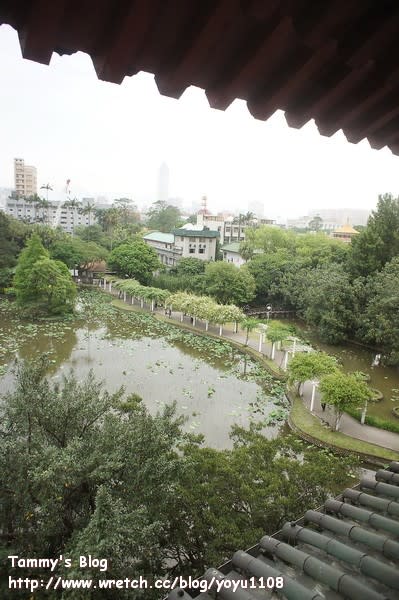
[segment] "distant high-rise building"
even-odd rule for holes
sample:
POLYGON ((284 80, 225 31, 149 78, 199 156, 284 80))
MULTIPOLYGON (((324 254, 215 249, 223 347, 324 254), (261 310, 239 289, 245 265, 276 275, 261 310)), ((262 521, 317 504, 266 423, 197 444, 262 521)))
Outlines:
POLYGON ((158 175, 158 200, 167 201, 169 197, 169 169, 166 163, 164 161, 160 167, 158 175))
POLYGON ((14 167, 15 189, 17 196, 25 198, 33 195, 37 193, 37 172, 36 167, 27 165, 25 165, 23 158, 14 158, 14 167))

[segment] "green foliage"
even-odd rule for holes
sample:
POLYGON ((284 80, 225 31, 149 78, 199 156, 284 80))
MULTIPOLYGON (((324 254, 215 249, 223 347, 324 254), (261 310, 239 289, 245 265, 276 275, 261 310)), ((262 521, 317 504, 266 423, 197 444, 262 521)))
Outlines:
POLYGON ((164 201, 159 200, 153 203, 147 214, 147 227, 150 229, 168 233, 172 231, 175 228, 179 227, 181 223, 181 215, 179 209, 171 205, 164 201))
POLYGON ((248 431, 236 427, 233 434, 234 450, 221 452, 210 448, 200 448, 194 444, 184 447, 184 454, 187 466, 178 490, 177 508, 169 528, 174 539, 175 558, 181 557, 179 561, 179 571, 192 572, 193 562, 197 573, 202 573, 208 566, 222 563, 220 557, 230 557, 238 548, 249 547, 266 533, 277 531, 287 520, 294 520, 311 506, 315 507, 325 502, 327 489, 334 495, 347 483, 347 477, 350 470, 350 460, 307 445, 289 436, 270 441, 254 429, 248 431))
POLYGON ((115 269, 118 273, 128 277, 137 279, 142 285, 150 282, 152 278, 152 274, 156 269, 160 267, 160 262, 154 249, 141 240, 135 240, 129 243, 122 244, 113 250, 110 255, 108 261, 111 268, 115 269))
POLYGON ((359 330, 364 340, 373 343, 379 346, 385 353, 385 361, 396 365, 399 361, 399 323, 398 319, 399 309, 399 256, 386 263, 382 270, 376 274, 374 278, 370 280, 367 286, 367 297, 368 301, 360 321, 359 330))
POLYGON ((352 240, 349 264, 352 271, 355 275, 361 275, 366 276, 382 269, 386 263, 399 255, 399 198, 395 198, 390 194, 379 195, 376 211, 373 211, 368 221, 367 227, 363 230, 352 240))
MULTIPOLYGON (((365 420, 365 424, 385 430, 397 433, 399 434, 399 423, 396 423, 391 420, 384 419, 384 418, 368 414, 366 414, 365 420)), ((360 422, 361 420, 361 412, 359 409, 348 407, 344 411, 360 422)))
MULTIPOLYGON (((219 564, 239 547, 251 546, 263 535, 278 530, 285 521, 298 518, 305 510, 319 505, 345 485, 352 465, 351 461, 314 448, 290 436, 270 441, 256 428, 233 430, 234 449, 222 451, 201 447, 198 440, 182 433, 182 419, 177 419, 173 407, 166 407, 162 413, 152 416, 136 395, 126 397, 121 389, 110 395, 91 373, 82 383, 71 373, 54 382, 44 376, 49 365, 43 359, 37 363, 19 364, 16 369, 14 390, 0 399, 0 521, 7 534, 0 541, 0 553, 34 557, 65 555, 73 561, 67 578, 98 576, 98 572, 78 568, 78 556, 107 557, 109 564, 108 576, 117 579, 145 577, 152 582, 154 578, 190 573, 199 576, 209 564, 219 564)), ((122 597, 120 590, 101 592, 97 590, 95 598, 110 600, 122 597)), ((1 581, 5 597, 9 573, 5 571, 1 581)), ((146 598, 153 600, 163 595, 146 590, 146 598)), ((56 568, 54 576, 66 575, 61 566, 56 568)), ((39 570, 34 573, 39 578, 49 574, 39 570)))
POLYGON ((249 317, 245 317, 241 322, 241 326, 246 332, 246 336, 245 345, 248 345, 249 336, 250 332, 254 330, 259 326, 260 322, 258 319, 249 317))
POLYGON ((200 275, 205 272, 206 262, 200 259, 191 257, 182 257, 179 261, 175 269, 176 275, 181 276, 187 276, 200 275))
POLYGON ((16 239, 14 233, 12 219, 5 214, 4 212, 0 211, 0 291, 1 291, 10 286, 12 281, 13 271, 17 261, 17 256, 20 250, 21 245, 20 240, 16 239))
POLYGON ((204 275, 195 275, 187 276, 189 275, 180 276, 167 273, 161 273, 153 277, 152 283, 153 285, 170 291, 171 292, 184 291, 196 294, 200 294, 204 293, 204 275))
POLYGON ((327 404, 334 406, 336 413, 336 421, 335 428, 338 432, 341 416, 348 408, 354 408, 365 404, 371 397, 371 391, 365 382, 355 375, 347 375, 338 370, 334 372, 326 375, 321 379, 319 387, 323 401, 327 404))
POLYGON ((191 316, 207 321, 221 325, 228 322, 238 321, 242 321, 244 316, 242 312, 237 306, 231 305, 220 305, 211 298, 207 296, 197 296, 183 292, 179 292, 169 296, 166 300, 166 304, 176 310, 181 311, 191 316))
POLYGON ((50 254, 52 258, 63 262, 71 269, 76 267, 87 268, 94 263, 98 261, 106 260, 109 254, 107 250, 102 246, 93 241, 86 242, 77 237, 69 237, 54 243, 50 248, 50 254))
POLYGON ((270 321, 267 328, 266 332, 266 336, 272 343, 281 342, 285 340, 292 332, 291 327, 284 324, 278 321, 270 321))
POLYGON ((255 281, 250 272, 243 267, 240 269, 231 263, 219 262, 207 263, 205 270, 205 290, 218 301, 224 303, 231 303, 241 305, 248 303, 255 297, 255 290, 256 286, 255 281))
POLYGON ((316 380, 323 376, 333 373, 337 370, 338 366, 335 358, 323 352, 297 352, 292 358, 288 365, 288 374, 290 383, 297 382, 298 384, 302 384, 307 381, 316 380))
POLYGON ((317 268, 307 272, 302 290, 303 311, 306 319, 309 323, 316 326, 321 339, 331 343, 336 344, 347 339, 355 329, 356 319, 354 312, 355 298, 351 280, 348 274, 338 265, 331 265, 317 268))
MULTIPOLYGON (((15 391, 2 398, 0 449, 0 520, 7 533, 7 551, 33 557, 67 555, 73 559, 72 569, 68 571, 68 577, 95 575, 90 571, 80 570, 77 561, 80 554, 107 557, 112 565, 112 574, 118 578, 145 576, 151 578, 160 574, 166 555, 162 540, 169 525, 168 510, 174 503, 175 487, 171 484, 180 478, 181 461, 175 449, 182 436, 180 429, 181 421, 175 418, 173 409, 168 408, 160 415, 152 417, 140 402, 130 402, 128 408, 122 403, 123 389, 109 395, 92 374, 80 384, 72 374, 63 377, 61 383, 52 383, 44 377, 46 363, 35 365, 21 365, 17 368, 15 391)), ((95 595, 99 598, 119 598, 121 594, 107 591, 106 595, 95 595)))
POLYGON ((14 287, 18 304, 31 312, 44 312, 50 314, 59 314, 72 311, 76 294, 76 289, 67 267, 64 263, 50 259, 48 251, 43 246, 37 234, 33 234, 19 257, 14 279, 14 287))

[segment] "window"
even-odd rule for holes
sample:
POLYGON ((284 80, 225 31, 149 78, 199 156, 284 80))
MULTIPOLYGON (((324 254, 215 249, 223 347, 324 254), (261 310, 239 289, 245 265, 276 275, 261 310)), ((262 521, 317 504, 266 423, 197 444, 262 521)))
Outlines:
POLYGON ((195 248, 189 248, 189 252, 190 254, 194 254, 195 252, 195 248))
POLYGON ((204 254, 205 253, 205 249, 203 248, 199 248, 199 254, 204 254))

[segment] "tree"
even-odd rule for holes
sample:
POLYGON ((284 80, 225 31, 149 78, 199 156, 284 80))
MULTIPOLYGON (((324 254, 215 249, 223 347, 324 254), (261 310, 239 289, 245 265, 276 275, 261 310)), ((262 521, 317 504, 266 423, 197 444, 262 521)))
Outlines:
POLYGON ((271 359, 274 359, 275 345, 278 342, 282 342, 289 336, 291 332, 291 328, 288 326, 283 324, 278 321, 272 321, 268 326, 266 332, 266 338, 272 342, 271 359))
POLYGON ((24 306, 32 311, 44 312, 47 314, 61 314, 73 311, 76 294, 76 287, 72 279, 69 271, 67 267, 63 262, 46 258, 42 258, 34 263, 28 275, 25 283, 26 287, 24 306))
POLYGON ((348 375, 336 369, 334 372, 324 376, 320 382, 319 389, 322 395, 323 402, 334 407, 336 415, 335 430, 339 432, 340 423, 343 413, 348 408, 354 408, 365 404, 372 397, 372 392, 365 382, 355 375, 348 375))
POLYGON ((180 259, 175 270, 177 276, 187 276, 200 275, 205 272, 206 262, 200 259, 192 257, 186 257, 180 259))
POLYGON ((313 217, 309 223, 308 226, 311 230, 318 232, 322 227, 323 219, 318 215, 317 215, 313 217))
MULTIPOLYGON (((72 568, 68 570, 68 577, 91 577, 97 575, 94 570, 78 568, 77 557, 82 554, 108 558, 111 576, 136 578, 140 575, 152 579, 165 573, 164 563, 169 544, 165 535, 169 526, 168 509, 172 512, 182 459, 177 452, 177 445, 183 438, 180 427, 182 420, 175 417, 173 408, 168 407, 159 415, 151 416, 136 395, 126 397, 121 389, 111 394, 106 391, 102 382, 96 381, 92 373, 80 383, 72 373, 54 383, 45 376, 48 365, 44 359, 37 363, 18 364, 13 391, 1 398, 0 441, 0 522, 5 533, 0 542, 2 553, 26 553, 32 557, 67 555, 73 559, 72 568)), ((95 598, 106 599, 120 598, 120 592, 96 592, 95 598)), ((57 575, 63 574, 63 565, 57 567, 57 575)), ((37 570, 38 577, 45 575, 44 571, 37 570)), ((155 598, 146 590, 146 598, 155 598)))
POLYGON ((359 322, 359 333, 366 342, 375 344, 384 351, 385 361, 391 364, 398 364, 399 360, 399 324, 398 320, 399 308, 399 257, 397 257, 385 264, 384 268, 371 279, 369 281, 365 287, 365 294, 367 302, 364 312, 360 315, 359 322))
POLYGON ((181 215, 178 208, 168 204, 166 201, 159 200, 153 203, 152 208, 149 209, 147 215, 147 227, 150 229, 166 232, 170 232, 175 228, 179 226, 181 222, 181 215))
MULTIPOLYGON (((72 371, 56 382, 47 377, 48 362, 43 358, 35 363, 19 363, 14 374, 14 388, 0 399, 0 519, 4 534, 0 540, 1 554, 35 557, 57 557, 61 554, 75 559, 67 571, 59 564, 53 574, 73 578, 98 577, 98 571, 79 568, 76 558, 82 555, 108 558, 108 575, 115 579, 146 577, 151 583, 156 578, 190 574, 201 575, 206 565, 220 563, 240 546, 249 547, 265 533, 272 534, 287 520, 295 520, 307 509, 318 506, 345 484, 353 462, 305 444, 289 436, 269 441, 255 426, 249 430, 234 428, 232 450, 219 450, 202 447, 199 439, 182 432, 183 419, 176 417, 174 407, 165 407, 161 413, 152 416, 137 395, 126 396, 122 389, 109 394, 92 373, 79 382, 72 371)), ((95 591, 98 600, 120 599, 121 590, 95 591)), ((1 581, 3 597, 7 597, 8 575, 14 575, 8 561, 1 581)), ((164 593, 146 589, 145 598, 151 600, 162 598, 164 593)), ((34 572, 39 579, 49 573, 39 569, 34 572)), ((140 598, 133 593, 129 590, 125 598, 140 598)))
POLYGON ((29 240, 26 247, 21 253, 17 265, 13 285, 15 290, 17 301, 21 306, 31 311, 43 311, 53 314, 72 311, 76 293, 76 289, 66 265, 59 261, 49 259, 49 253, 43 246, 38 235, 34 233, 29 240))
POLYGON ((346 271, 339 265, 331 264, 305 272, 302 290, 303 315, 310 324, 315 325, 321 338, 329 343, 337 344, 347 339, 356 328, 356 316, 354 312, 355 297, 351 279, 346 271))
POLYGON ((136 279, 143 284, 150 284, 153 272, 157 270, 160 266, 160 262, 154 249, 141 240, 135 240, 130 243, 122 244, 113 250, 110 255, 108 261, 109 265, 121 275, 136 279))
POLYGON ((366 276, 382 269, 384 265, 395 257, 399 255, 399 198, 395 198, 390 194, 385 194, 378 197, 377 209, 371 213, 368 222, 367 227, 354 237, 351 244, 351 252, 349 260, 349 264, 352 272, 355 276, 366 276))
MULTIPOLYGON (((14 236, 13 229, 12 218, 8 216, 2 211, 0 211, 0 291, 10 286, 12 279, 14 268, 17 262, 17 256, 20 250, 21 240, 14 236)), ((26 231, 28 227, 24 227, 26 231)))
POLYGON ((33 234, 29 239, 25 247, 22 251, 18 259, 13 285, 17 296, 17 300, 20 304, 24 304, 26 300, 30 297, 30 291, 26 284, 27 279, 29 276, 34 264, 40 259, 49 258, 49 254, 42 244, 38 234, 33 234))
POLYGON ((325 450, 315 449, 289 436, 270 441, 258 431, 234 428, 232 437, 235 447, 231 450, 220 451, 191 444, 184 447, 185 468, 176 493, 176 503, 169 527, 170 537, 170 559, 177 562, 176 573, 187 573, 201 575, 209 565, 220 564, 238 548, 250 547, 266 533, 278 531, 286 521, 295 520, 311 507, 318 507, 327 499, 329 491, 333 497, 346 484, 348 473, 352 471, 353 462, 344 457, 337 457, 325 450))
MULTIPOLYGON (((82 205, 78 210, 79 213, 83 215, 88 215, 88 227, 90 228, 91 224, 91 215, 95 213, 95 203, 88 200, 84 206, 82 205)), ((87 230, 90 232, 90 229, 87 230)))
POLYGON ((107 259, 109 253, 104 247, 94 242, 86 242, 78 238, 70 238, 69 236, 64 239, 56 242, 50 247, 51 258, 64 262, 70 269, 79 268, 87 268, 93 265, 93 263, 107 259))
POLYGON ((246 337, 245 344, 247 347, 248 343, 249 337, 250 332, 251 332, 258 327, 260 323, 258 319, 247 317, 241 323, 242 328, 246 331, 246 337))
POLYGON ((338 368, 337 361, 334 357, 322 352, 297 352, 290 361, 288 367, 288 379, 290 383, 296 382, 298 385, 298 393, 301 385, 307 381, 318 379, 321 377, 335 372, 338 368))
POLYGON ((241 305, 248 303, 254 298, 256 285, 253 277, 250 272, 243 267, 239 269, 234 265, 230 263, 220 262, 210 262, 205 269, 205 288, 208 293, 220 302, 241 305))

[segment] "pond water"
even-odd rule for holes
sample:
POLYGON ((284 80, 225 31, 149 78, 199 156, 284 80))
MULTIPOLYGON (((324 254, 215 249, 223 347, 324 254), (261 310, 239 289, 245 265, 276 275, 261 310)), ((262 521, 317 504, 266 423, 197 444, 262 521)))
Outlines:
POLYGON ((263 422, 265 435, 270 438, 279 435, 285 412, 283 406, 283 386, 251 360, 236 351, 226 342, 193 335, 170 325, 159 322, 150 315, 121 311, 109 305, 109 298, 96 291, 81 293, 80 315, 70 321, 49 321, 29 322, 16 316, 12 306, 6 302, 0 302, 0 332, 2 376, 0 383, 2 390, 11 389, 13 384, 12 365, 15 358, 32 358, 46 351, 51 361, 50 375, 58 379, 72 367, 81 380, 92 368, 97 378, 102 379, 109 391, 114 391, 123 385, 128 393, 138 393, 152 414, 164 405, 176 401, 178 414, 186 416, 185 430, 204 435, 206 444, 215 448, 231 448, 230 431, 232 424, 247 426, 251 420, 263 422))
POLYGON ((399 400, 395 400, 395 397, 399 397, 399 367, 375 366, 371 366, 377 352, 361 346, 353 345, 342 345, 334 346, 321 342, 314 330, 302 322, 297 320, 291 322, 298 330, 305 339, 309 341, 311 345, 317 349, 324 351, 338 358, 345 372, 361 371, 369 374, 370 378, 369 385, 381 391, 383 395, 383 401, 368 404, 368 413, 377 416, 392 420, 399 423, 399 419, 393 416, 392 412, 392 408, 399 405, 399 400))

